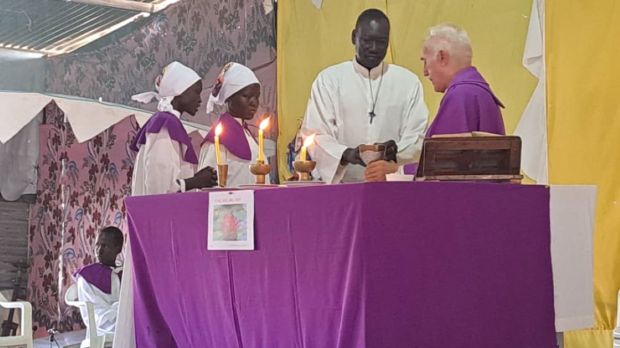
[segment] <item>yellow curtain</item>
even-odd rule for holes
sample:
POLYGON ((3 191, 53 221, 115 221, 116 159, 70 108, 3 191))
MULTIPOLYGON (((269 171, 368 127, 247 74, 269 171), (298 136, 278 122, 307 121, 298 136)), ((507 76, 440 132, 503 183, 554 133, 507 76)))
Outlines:
MULTIPOLYGON (((616 302, 620 279, 620 182, 613 174, 620 172, 620 103, 615 102, 615 96, 620 93, 620 68, 614 61, 620 54, 620 7, 615 0, 580 1, 546 0, 548 127, 550 181, 555 184, 597 184, 599 188, 594 246, 594 276, 597 326, 593 329, 566 333, 565 343, 568 348, 611 347, 611 330, 615 323, 616 302)), ((392 33, 389 60, 413 70, 424 82, 425 98, 433 117, 441 98, 422 75, 419 52, 427 27, 442 22, 452 22, 463 26, 470 34, 474 48, 474 62, 506 105, 504 117, 508 132, 513 131, 535 85, 535 80, 520 65, 532 1, 516 0, 409 0, 357 1, 324 0, 321 10, 315 8, 309 0, 279 1, 278 28, 278 108, 280 131, 278 142, 279 165, 282 178, 286 173, 286 145, 292 140, 303 117, 311 83, 319 71, 328 66, 353 57, 354 52, 350 36, 357 15, 365 8, 376 7, 387 11, 392 23, 392 33)))
POLYGON ((354 55, 354 49, 351 40, 351 35, 357 16, 366 8, 378 8, 385 11, 385 0, 346 0, 324 0, 321 9, 317 9, 310 0, 287 0, 278 2, 277 48, 278 56, 277 62, 278 118, 279 133, 278 138, 278 165, 281 180, 289 176, 286 156, 288 143, 292 141, 303 119, 311 85, 317 74, 323 69, 336 63, 351 59, 354 55))
POLYGON ((576 184, 585 183, 598 185, 594 243, 594 285, 596 325, 594 329, 571 332, 565 335, 565 346, 571 348, 609 348, 612 344, 612 330, 615 324, 617 294, 620 287, 620 181, 618 177, 620 170, 620 103, 616 100, 620 92, 620 67, 617 62, 620 52, 620 4, 615 0, 580 1, 572 0, 546 0, 546 47, 548 110, 549 167, 550 181, 555 184, 576 184))
POLYGON ((423 77, 420 56, 420 48, 429 26, 448 21, 463 26, 470 34, 474 48, 474 62, 491 85, 494 91, 507 107, 503 112, 508 133, 513 131, 536 84, 535 79, 522 67, 521 62, 532 1, 522 0, 378 0, 324 0, 322 8, 318 9, 308 0, 287 0, 278 2, 278 113, 279 117, 278 158, 281 179, 288 175, 286 157, 287 145, 293 138, 303 118, 311 84, 318 72, 329 66, 354 57, 354 48, 351 42, 351 33, 358 15, 363 9, 374 7, 386 11, 392 23, 391 40, 388 61, 404 66, 415 72, 424 82, 425 99, 433 118, 442 95, 434 92, 429 82, 423 77))

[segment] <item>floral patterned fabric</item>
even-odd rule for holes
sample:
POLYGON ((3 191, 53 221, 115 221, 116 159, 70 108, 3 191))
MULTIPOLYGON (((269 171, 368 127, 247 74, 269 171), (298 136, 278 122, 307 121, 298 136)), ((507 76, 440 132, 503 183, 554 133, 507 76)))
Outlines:
POLYGON ((127 139, 132 139, 139 127, 133 117, 127 118, 85 143, 77 143, 69 125, 65 123, 62 111, 52 102, 44 110, 45 123, 40 128, 41 136, 37 200, 31 211, 29 241, 32 264, 28 283, 29 299, 34 304, 33 315, 38 334, 44 334, 48 328, 55 327, 62 331, 70 330, 82 323, 77 309, 66 307, 63 300, 65 291, 73 282, 72 274, 82 266, 94 262, 94 245, 98 230, 111 224, 123 228, 125 224, 123 198, 130 193, 134 153, 128 149, 127 139))
MULTIPOLYGON (((183 0, 159 14, 149 17, 146 24, 140 22, 136 30, 116 44, 106 46, 93 52, 79 50, 70 55, 54 57, 48 61, 47 88, 48 92, 80 96, 107 101, 144 108, 144 105, 131 101, 131 94, 154 90, 154 81, 166 64, 176 60, 195 70, 203 79, 204 90, 202 95, 203 105, 196 117, 187 120, 208 125, 217 118, 221 110, 216 110, 210 115, 206 115, 205 106, 210 89, 224 64, 232 61, 240 63, 254 69, 262 85, 261 102, 263 112, 275 113, 275 33, 273 12, 265 16, 262 0, 183 0)), ((153 102, 146 107, 155 112, 157 102, 153 102)), ((277 134, 275 126, 270 133, 277 134)))
MULTIPOLYGON (((108 225, 115 225, 125 229, 125 214, 123 199, 130 194, 131 178, 135 154, 128 148, 139 127, 133 117, 128 117, 87 142, 77 143, 69 124, 65 122, 63 112, 51 102, 44 110, 44 123, 41 127, 37 201, 31 208, 29 239, 31 266, 28 283, 28 299, 33 305, 33 321, 36 337, 44 336, 47 330, 52 327, 64 332, 81 327, 79 311, 64 304, 64 293, 73 282, 72 275, 80 266, 94 262, 94 245, 98 229, 108 225)), ((93 98, 101 98, 106 101, 135 106, 130 100, 132 94, 154 89, 153 81, 167 63, 177 60, 195 69, 204 78, 203 107, 206 102, 211 83, 216 77, 222 65, 230 61, 240 62, 254 69, 262 84, 260 113, 267 112, 275 115, 275 37, 273 12, 265 16, 261 0, 235 0, 223 2, 218 0, 183 0, 161 13, 152 16, 136 25, 136 29, 116 43, 88 51, 88 47, 69 55, 50 58, 47 62, 47 92, 93 98)), ((208 125, 215 120, 221 109, 208 116, 202 106, 198 116, 190 121, 208 125)), ((277 133, 277 124, 265 135, 274 137, 277 133)), ((192 133, 193 144, 199 144, 201 139, 196 133, 192 133)), ((145 106, 155 111, 156 103, 145 106)))

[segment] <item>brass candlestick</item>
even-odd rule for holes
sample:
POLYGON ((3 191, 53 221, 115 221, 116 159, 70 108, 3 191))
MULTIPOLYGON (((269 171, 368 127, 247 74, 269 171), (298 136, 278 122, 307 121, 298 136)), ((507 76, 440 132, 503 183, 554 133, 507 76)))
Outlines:
POLYGON ((250 165, 250 172, 256 176, 256 184, 259 185, 265 184, 265 177, 270 171, 270 165, 265 163, 264 161, 257 161, 257 163, 250 165))
POLYGON ((226 187, 227 183, 228 169, 228 165, 226 164, 218 164, 217 166, 218 170, 217 171, 218 179, 218 183, 220 187, 226 187))
POLYGON ((303 161, 299 160, 294 162, 294 168, 299 175, 299 181, 309 181, 310 179, 310 172, 314 169, 316 165, 316 161, 307 161, 309 160, 303 161))

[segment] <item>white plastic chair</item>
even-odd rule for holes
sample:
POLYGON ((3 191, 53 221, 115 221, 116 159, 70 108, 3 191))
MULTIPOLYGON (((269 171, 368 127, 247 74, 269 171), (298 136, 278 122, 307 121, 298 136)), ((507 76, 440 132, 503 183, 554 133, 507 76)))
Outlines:
POLYGON ((33 348, 32 315, 32 308, 30 303, 25 301, 18 301, 12 302, 7 300, 0 293, 0 307, 8 309, 19 309, 21 313, 21 321, 19 326, 21 334, 20 336, 16 336, 0 337, 0 347, 19 346, 25 346, 28 348, 33 348))
POLYGON ((111 345, 113 341, 113 335, 98 336, 97 328, 93 305, 91 302, 79 301, 78 299, 77 284, 72 284, 67 290, 65 294, 65 301, 67 305, 73 306, 79 308, 85 308, 87 313, 88 313, 86 333, 86 337, 82 342, 80 346, 82 348, 103 348, 107 344, 111 345))

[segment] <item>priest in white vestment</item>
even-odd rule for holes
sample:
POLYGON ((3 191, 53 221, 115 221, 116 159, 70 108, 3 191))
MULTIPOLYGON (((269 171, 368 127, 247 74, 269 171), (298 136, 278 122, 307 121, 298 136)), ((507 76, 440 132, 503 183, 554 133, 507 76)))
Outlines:
POLYGON ((384 62, 388 46, 390 25, 387 16, 378 9, 369 9, 361 13, 352 34, 352 41, 356 49, 356 57, 352 60, 329 67, 320 73, 313 83, 301 132, 305 137, 316 132, 315 145, 309 148, 310 155, 317 163, 316 170, 322 180, 328 183, 364 181, 364 165, 357 147, 363 144, 373 144, 380 143, 391 147, 396 144, 397 153, 394 163, 388 164, 395 168, 418 160, 428 118, 428 110, 424 101, 421 82, 415 74, 405 68, 384 62))
MULTIPOLYGON (((158 110, 142 127, 136 136, 131 146, 133 150, 138 152, 134 166, 132 181, 132 195, 160 194, 178 192, 217 185, 217 177, 214 169, 208 166, 194 174, 198 159, 192 146, 191 141, 180 120, 180 115, 185 112, 193 116, 197 112, 201 102, 202 81, 199 75, 191 69, 178 62, 173 62, 166 67, 155 82, 157 92, 148 92, 132 96, 133 100, 148 103, 155 97, 158 101, 158 110)), ((132 348, 136 346, 135 339, 133 310, 132 263, 130 240, 128 239, 125 260, 125 265, 121 285, 117 328, 114 340, 114 347, 132 348)))

